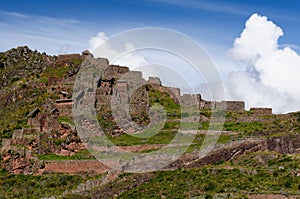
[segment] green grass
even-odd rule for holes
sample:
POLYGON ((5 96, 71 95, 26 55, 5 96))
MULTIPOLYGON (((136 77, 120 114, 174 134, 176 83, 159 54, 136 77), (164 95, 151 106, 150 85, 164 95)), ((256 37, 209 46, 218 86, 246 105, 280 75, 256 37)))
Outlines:
POLYGON ((199 168, 186 170, 178 169, 171 171, 159 171, 146 174, 122 174, 117 180, 112 182, 105 186, 93 191, 89 191, 87 195, 81 197, 96 197, 112 195, 116 198, 191 198, 196 197, 211 198, 217 194, 228 195, 230 199, 233 196, 240 198, 247 198, 248 194, 266 193, 275 194, 285 193, 286 195, 298 194, 300 179, 296 177, 291 176, 289 172, 276 170, 277 171, 271 171, 264 169, 257 169, 256 173, 250 174, 247 169, 241 170, 236 168, 230 169, 224 169, 220 168, 216 169, 209 167, 202 168, 199 168), (146 179, 137 184, 136 183, 140 179, 146 179))
POLYGON ((173 138, 176 133, 177 132, 167 131, 160 131, 160 132, 156 134, 156 135, 149 138, 140 138, 132 136, 127 134, 123 134, 123 135, 117 137, 111 138, 110 139, 115 145, 120 146, 126 146, 139 145, 158 144, 168 144, 173 138))
MULTIPOLYGON (((123 134, 119 136, 115 137, 111 138, 113 137, 108 136, 109 140, 114 144, 118 146, 127 146, 138 145, 159 144, 168 144, 174 137, 176 135, 179 128, 182 130, 195 130, 199 126, 198 123, 188 122, 181 122, 183 123, 175 122, 166 122, 164 125, 163 129, 160 131, 156 132, 154 131, 159 129, 146 130, 146 132, 142 132, 136 135, 123 134)), ((97 138, 93 141, 97 143, 97 138)))
POLYGON ((163 93, 153 89, 152 87, 149 92, 149 100, 151 105, 158 103, 164 107, 167 113, 168 117, 175 118, 180 118, 181 114, 180 109, 180 105, 176 103, 175 102, 170 96, 168 93, 163 93), (177 114, 174 114, 175 113, 177 114))
POLYGON ((76 189, 79 183, 85 182, 86 180, 95 177, 79 175, 55 174, 33 175, 18 175, 8 174, 5 170, 1 169, 0 172, 0 195, 4 196, 7 198, 36 198, 49 197, 54 195, 58 195, 62 194, 65 190, 69 190, 76 189))
POLYGON ((78 152, 73 156, 62 156, 54 154, 43 154, 37 155, 38 159, 41 160, 79 160, 96 159, 87 151, 89 150, 82 150, 78 152))
MULTIPOLYGON (((228 169, 217 169, 219 170, 201 168, 203 169, 178 170, 172 171, 157 172, 155 177, 149 181, 140 185, 121 194, 116 198, 158 198, 162 197, 169 198, 188 198, 202 196, 213 196, 218 193, 231 194, 242 196, 252 193, 279 193, 281 192, 293 194, 298 194, 300 179, 293 177, 287 172, 280 172, 275 175, 271 172, 267 170, 257 170, 257 174, 253 174, 251 175, 246 172, 243 172, 238 169, 226 170, 228 169)), ((118 186, 117 182, 113 185, 118 186)))
POLYGON ((58 122, 60 123, 64 122, 68 123, 72 125, 74 125, 74 121, 69 117, 64 116, 60 116, 59 118, 58 116, 58 122))
POLYGON ((231 140, 232 142, 232 136, 230 135, 220 135, 218 140, 217 143, 225 144, 230 142, 231 140))
POLYGON ((260 123, 255 121, 253 122, 228 122, 224 123, 224 130, 228 131, 239 132, 252 133, 259 132, 263 132, 267 130, 268 123, 260 123))

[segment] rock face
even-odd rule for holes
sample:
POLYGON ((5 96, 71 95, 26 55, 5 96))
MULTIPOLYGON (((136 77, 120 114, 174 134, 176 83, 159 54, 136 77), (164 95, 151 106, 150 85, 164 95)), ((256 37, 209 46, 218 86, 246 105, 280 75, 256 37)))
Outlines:
POLYGON ((300 150, 300 135, 290 136, 286 136, 275 138, 270 138, 262 140, 247 140, 234 144, 225 145, 219 149, 214 150, 206 156, 200 159, 197 153, 193 154, 194 153, 184 155, 179 159, 170 165, 168 168, 192 168, 199 167, 210 164, 214 164, 222 161, 226 161, 237 158, 244 153, 260 151, 274 151, 283 154, 293 154, 300 150))
POLYGON ((244 142, 235 144, 229 146, 225 145, 223 147, 214 150, 204 157, 202 158, 199 157, 199 152, 192 153, 184 155, 173 163, 168 166, 167 168, 196 168, 201 167, 205 165, 214 164, 223 161, 227 161, 231 159, 237 158, 239 156, 243 154, 252 151, 250 152, 261 150, 263 145, 263 141, 259 140, 247 141, 246 139, 244 142))
POLYGON ((300 147, 300 140, 299 142, 300 136, 298 135, 289 135, 285 136, 272 138, 267 139, 267 150, 274 151, 285 154, 292 154, 296 152, 300 147))

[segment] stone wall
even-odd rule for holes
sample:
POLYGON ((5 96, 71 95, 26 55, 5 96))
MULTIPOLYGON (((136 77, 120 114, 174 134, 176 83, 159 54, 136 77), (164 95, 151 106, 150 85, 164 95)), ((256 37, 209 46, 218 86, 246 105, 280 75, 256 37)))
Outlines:
POLYGON ((64 65, 74 60, 75 59, 82 59, 81 55, 79 54, 66 54, 64 55, 58 55, 56 60, 56 64, 58 65, 62 64, 60 65, 64 65))
POLYGON ((221 109, 224 109, 226 106, 226 110, 232 112, 241 112, 245 111, 245 102, 243 101, 221 101, 221 109))
POLYGON ((179 99, 181 95, 180 93, 180 89, 178 88, 172 87, 168 87, 171 93, 173 93, 174 97, 175 96, 179 99))
POLYGON ((193 107, 197 109, 201 108, 200 107, 201 95, 199 94, 182 94, 184 95, 180 96, 180 105, 186 108, 189 107, 193 107))
POLYGON ((250 111, 252 115, 259 116, 271 116, 272 114, 272 108, 251 108, 250 111))
POLYGON ((72 114, 72 110, 73 102, 69 100, 61 101, 62 100, 58 101, 57 100, 56 107, 59 112, 59 115, 62 116, 68 116, 72 114))
POLYGON ((105 70, 103 76, 102 75, 102 80, 106 80, 119 79, 126 73, 129 72, 129 68, 127 67, 115 65, 109 65, 105 70))
POLYGON ((1 152, 6 151, 4 150, 9 150, 11 143, 11 139, 3 138, 2 141, 2 145, 1 152))
POLYGON ((22 129, 24 137, 25 135, 36 134, 40 132, 40 128, 26 128, 22 129))
POLYGON ((18 129, 13 131, 12 139, 22 139, 23 137, 23 129, 18 129))
POLYGON ((40 127, 40 124, 41 114, 39 110, 39 109, 36 109, 31 112, 27 117, 28 117, 27 121, 27 125, 30 126, 36 127, 40 127), (32 112, 36 112, 34 113, 32 115, 32 112), (35 111, 37 110, 38 110, 39 111, 35 111))
POLYGON ((145 81, 142 76, 142 72, 140 71, 130 71, 128 72, 120 78, 120 80, 124 80, 128 82, 129 83, 129 87, 131 90, 131 87, 135 88, 141 86, 141 84, 145 82, 145 81))

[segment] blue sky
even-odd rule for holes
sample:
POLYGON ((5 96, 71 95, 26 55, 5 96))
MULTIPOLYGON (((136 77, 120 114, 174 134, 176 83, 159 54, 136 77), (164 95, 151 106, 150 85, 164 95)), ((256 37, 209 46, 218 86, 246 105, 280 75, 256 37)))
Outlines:
POLYGON ((52 46, 47 49, 47 44, 33 44, 34 37, 42 37, 61 40, 66 40, 66 42, 61 42, 61 45, 69 44, 70 51, 77 51, 86 46, 89 38, 99 32, 104 32, 109 36, 128 29, 149 26, 156 26, 174 29, 190 36, 204 45, 218 46, 221 48, 229 48, 233 41, 243 29, 246 19, 254 13, 258 13, 262 15, 267 16, 278 25, 284 29, 285 35, 279 42, 284 45, 287 44, 300 45, 298 37, 300 30, 299 22, 300 18, 299 15, 300 1, 264 0, 243 1, 237 0, 222 1, 208 0, 187 0, 183 1, 175 0, 130 0, 124 1, 120 0, 100 1, 74 1, 76 2, 55 0, 49 1, 39 1, 35 0, 19 1, 2 0, 1 4, 0 23, 2 27, 2 39, 7 42, 1 42, 0 50, 4 50, 13 47, 17 45, 16 41, 20 42, 20 45, 25 44, 45 51, 51 53, 59 52, 60 48, 58 45, 56 49, 52 46), (13 40, 11 34, 21 34, 28 36, 18 40, 13 40), (45 21, 39 21, 39 17, 45 17, 45 21), (31 17, 28 18, 22 18, 22 15, 31 17), (5 26, 5 24, 9 24, 9 28, 5 26), (79 44, 74 46, 74 42, 79 44), (12 40, 16 42, 9 42, 12 40))
POLYGON ((266 0, 254 0, 250 1, 230 0, 227 1, 215 0, 140 0, 78 1, 73 2, 69 1, 50 0, 40 1, 34 0, 18 1, 2 0, 0 11, 0 50, 3 51, 19 45, 27 45, 32 48, 51 54, 68 53, 80 52, 89 47, 88 40, 99 32, 105 32, 107 37, 129 29, 151 26, 158 27, 170 28, 183 33, 189 36, 199 42, 215 60, 217 65, 225 65, 219 68, 226 79, 226 73, 234 66, 226 56, 226 52, 232 45, 235 38, 239 36, 244 27, 246 21, 254 12, 268 17, 283 29, 285 34, 280 40, 280 44, 284 46, 288 45, 294 47, 298 52, 300 29, 300 18, 298 10, 300 7, 300 1, 266 0))
MULTIPOLYGON (((42 1, 32 0, 20 1, 2 0, 0 10, 0 51, 4 51, 17 46, 26 45, 33 49, 50 54, 78 53, 90 47, 89 40, 100 32, 104 32, 107 37, 134 28, 149 27, 162 27, 176 30, 192 38, 205 48, 214 61, 225 83, 227 81, 238 87, 238 83, 231 81, 231 77, 242 71, 246 77, 251 79, 254 73, 259 75, 257 79, 244 82, 246 86, 254 88, 258 85, 265 89, 261 89, 264 94, 270 86, 274 92, 267 96, 261 93, 257 93, 257 100, 253 101, 252 96, 245 96, 242 92, 231 95, 234 99, 246 100, 246 104, 257 106, 263 106, 271 104, 278 93, 282 95, 273 107, 282 112, 292 110, 296 107, 283 108, 282 102, 290 98, 299 105, 300 96, 295 94, 294 90, 290 92, 291 96, 285 95, 281 88, 286 88, 273 81, 263 80, 266 71, 273 72, 264 68, 258 68, 259 63, 254 62, 246 69, 245 64, 228 57, 228 50, 233 47, 235 39, 239 37, 245 26, 245 22, 255 13, 266 17, 283 30, 284 34, 278 41, 279 47, 275 52, 280 53, 286 47, 290 47, 297 55, 293 63, 297 63, 300 50, 300 42, 299 38, 300 32, 300 1, 294 0, 287 1, 279 0, 254 0, 250 1, 236 0, 136 0, 78 1, 46 0, 42 1)), ((269 23, 261 17, 257 17, 252 23, 255 27, 255 21, 263 20, 264 25, 269 23)), ((269 31, 274 31, 271 26, 267 31, 257 35, 263 37, 269 31)), ((300 75, 300 69, 290 71, 291 78, 295 72, 300 75)), ((237 53, 239 60, 245 55, 237 53)), ((251 41, 245 46, 246 50, 251 45, 251 41)), ((282 65, 287 65, 282 58, 282 65)), ((156 56, 159 61, 162 56, 156 56)), ((247 90, 247 87, 240 90, 247 90)))

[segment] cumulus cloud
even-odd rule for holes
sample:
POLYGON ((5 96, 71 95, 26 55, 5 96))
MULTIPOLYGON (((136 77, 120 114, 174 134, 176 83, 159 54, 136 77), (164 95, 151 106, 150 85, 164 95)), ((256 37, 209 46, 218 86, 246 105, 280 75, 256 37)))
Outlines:
POLYGON ((230 98, 245 100, 248 107, 272 107, 275 112, 288 112, 300 110, 300 94, 298 86, 300 83, 300 56, 293 50, 289 47, 279 48, 278 39, 284 35, 283 30, 264 16, 253 14, 247 21, 244 29, 239 37, 235 39, 232 49, 229 50, 229 55, 236 60, 244 63, 247 69, 244 71, 232 72, 229 78, 227 87, 230 98))
POLYGON ((90 38, 89 42, 90 46, 89 49, 95 57, 97 57, 108 58, 111 62, 111 64, 121 65, 124 66, 128 66, 131 70, 140 66, 149 64, 146 58, 134 51, 134 47, 131 43, 126 43, 124 47, 126 51, 130 52, 119 57, 120 53, 115 49, 110 46, 105 46, 105 51, 100 51, 96 48, 105 42, 109 39, 104 32, 100 32, 95 36, 90 38), (113 57, 118 57, 118 58, 114 60, 109 59, 113 57))
POLYGON ((89 49, 91 52, 95 50, 96 50, 97 47, 103 43, 108 40, 108 38, 104 32, 99 32, 97 35, 90 38, 89 41, 90 46, 89 49))

